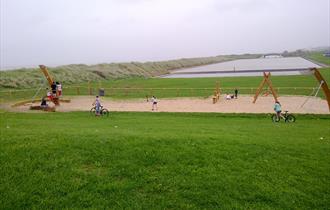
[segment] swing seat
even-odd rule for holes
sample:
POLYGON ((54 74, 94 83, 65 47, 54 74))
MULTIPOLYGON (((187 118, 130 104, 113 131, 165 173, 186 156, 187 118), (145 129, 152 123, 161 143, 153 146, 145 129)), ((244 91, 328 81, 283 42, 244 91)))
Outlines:
POLYGON ((37 106, 30 106, 30 110, 40 110, 50 112, 55 112, 55 107, 45 106, 47 107, 37 106))

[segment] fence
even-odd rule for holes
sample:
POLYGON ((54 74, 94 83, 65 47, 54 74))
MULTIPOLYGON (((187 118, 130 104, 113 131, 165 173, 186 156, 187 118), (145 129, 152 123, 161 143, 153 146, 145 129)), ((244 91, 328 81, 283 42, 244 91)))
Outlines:
MULTIPOLYGON (((147 96, 149 97, 153 95, 157 96, 158 98, 177 97, 208 97, 212 95, 214 91, 214 88, 133 88, 129 87, 125 88, 119 87, 113 87, 109 88, 103 88, 104 96, 108 97, 119 98, 144 98, 147 96)), ((31 99, 36 94, 38 89, 24 89, 20 90, 4 90, 0 91, 0 97, 1 101, 7 101, 19 99, 31 99)), ((63 90, 63 96, 90 95, 99 95, 99 88, 87 86, 73 86, 69 87, 65 87, 63 90)), ((279 95, 310 95, 317 90, 316 88, 308 87, 279 87, 275 88, 279 95)), ((239 94, 245 94, 254 95, 257 88, 247 87, 238 87, 239 94)), ((220 89, 221 94, 226 94, 224 93, 233 94, 235 87, 225 87, 220 89)), ((36 95, 36 99, 40 98, 46 95, 44 88, 36 95)), ((323 97, 323 93, 319 93, 319 96, 323 97)))

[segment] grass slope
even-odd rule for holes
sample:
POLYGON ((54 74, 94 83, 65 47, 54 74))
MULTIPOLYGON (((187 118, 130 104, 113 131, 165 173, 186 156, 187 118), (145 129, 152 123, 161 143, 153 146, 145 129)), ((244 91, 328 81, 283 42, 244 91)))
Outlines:
POLYGON ((88 113, 78 112, 76 113, 42 113, 38 114, 16 113, 1 113, 0 129, 1 133, 0 144, 0 206, 4 209, 79 209, 83 208, 100 209, 108 208, 113 209, 289 209, 327 209, 330 205, 330 156, 329 116, 299 116, 295 124, 273 124, 268 116, 258 115, 205 114, 175 113, 112 113, 110 118, 91 118, 88 113))
POLYGON ((330 57, 326 57, 322 54, 325 54, 321 52, 311 52, 309 53, 308 53, 306 57, 310 59, 325 65, 330 66, 330 57))

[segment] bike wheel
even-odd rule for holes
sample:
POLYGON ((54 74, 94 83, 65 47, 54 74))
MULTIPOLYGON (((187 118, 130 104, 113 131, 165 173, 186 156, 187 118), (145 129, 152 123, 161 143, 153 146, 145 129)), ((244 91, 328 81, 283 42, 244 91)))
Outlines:
POLYGON ((286 120, 284 121, 288 122, 292 123, 290 122, 295 122, 296 120, 296 119, 293 115, 289 114, 286 118, 286 120))
POLYGON ((101 116, 105 116, 108 117, 109 115, 109 111, 107 109, 103 108, 101 111, 101 116))
POLYGON ((96 111, 95 107, 94 107, 90 109, 90 114, 91 116, 95 116, 96 115, 96 111))
POLYGON ((280 120, 280 118, 275 114, 274 113, 271 117, 272 121, 275 122, 279 122, 280 120))

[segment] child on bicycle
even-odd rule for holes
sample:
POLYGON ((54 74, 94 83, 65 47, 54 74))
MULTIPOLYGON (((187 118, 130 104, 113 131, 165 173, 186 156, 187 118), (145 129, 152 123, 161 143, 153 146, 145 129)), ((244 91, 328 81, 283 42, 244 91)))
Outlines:
POLYGON ((274 105, 274 111, 275 111, 278 118, 282 117, 281 116, 281 114, 282 110, 281 105, 279 101, 276 101, 274 105))
POLYGON ((95 106, 95 110, 96 110, 95 114, 96 116, 100 116, 101 102, 100 104, 99 96, 96 96, 96 98, 93 104, 91 105, 95 106))

